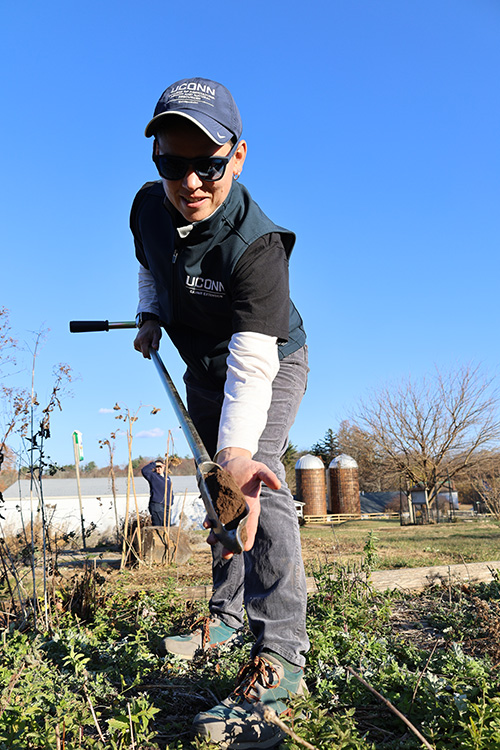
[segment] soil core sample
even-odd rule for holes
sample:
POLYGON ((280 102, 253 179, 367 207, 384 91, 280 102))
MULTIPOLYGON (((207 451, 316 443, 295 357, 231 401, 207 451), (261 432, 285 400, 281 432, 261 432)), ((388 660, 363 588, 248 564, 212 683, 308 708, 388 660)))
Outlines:
MULTIPOLYGON (((215 510, 221 522, 227 530, 232 530, 236 528, 241 520, 247 513, 247 508, 245 499, 241 490, 234 479, 230 474, 220 467, 214 467, 204 476, 205 482, 208 490, 215 510)), ((244 542, 245 531, 243 529, 242 540, 244 542)))

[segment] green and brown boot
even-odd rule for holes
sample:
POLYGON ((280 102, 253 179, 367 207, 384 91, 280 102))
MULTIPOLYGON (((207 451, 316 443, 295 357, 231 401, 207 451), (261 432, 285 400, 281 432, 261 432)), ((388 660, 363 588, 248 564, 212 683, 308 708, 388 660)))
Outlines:
POLYGON ((187 634, 167 637, 162 640, 159 651, 163 655, 171 654, 187 660, 192 660, 197 652, 223 645, 237 646, 243 644, 243 636, 241 630, 237 630, 228 626, 216 617, 203 617, 192 625, 191 632, 187 634))
POLYGON ((195 734, 209 740, 225 750, 248 750, 256 748, 272 748, 279 744, 285 735, 275 724, 266 722, 262 716, 262 708, 273 708, 278 716, 287 713, 287 703, 291 695, 303 695, 306 689, 303 677, 303 670, 290 664, 276 654, 262 653, 243 666, 238 675, 236 688, 229 697, 210 710, 199 713, 194 719, 193 726, 195 734))

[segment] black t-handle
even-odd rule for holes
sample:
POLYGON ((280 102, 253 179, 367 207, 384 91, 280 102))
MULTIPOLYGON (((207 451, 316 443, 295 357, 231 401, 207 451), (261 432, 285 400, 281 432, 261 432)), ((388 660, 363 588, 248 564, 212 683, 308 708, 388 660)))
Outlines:
POLYGON ((83 332, 91 332, 108 331, 114 329, 125 329, 136 328, 136 323, 133 321, 110 322, 107 320, 102 320, 100 321, 70 321, 69 326, 70 332, 74 333, 83 332))

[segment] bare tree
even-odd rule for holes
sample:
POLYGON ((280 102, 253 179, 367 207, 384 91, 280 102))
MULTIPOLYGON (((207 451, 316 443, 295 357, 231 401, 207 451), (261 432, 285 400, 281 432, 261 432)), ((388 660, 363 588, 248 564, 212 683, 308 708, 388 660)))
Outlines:
POLYGON ((18 342, 11 336, 11 330, 9 312, 6 307, 0 307, 0 378, 5 377, 12 372, 12 366, 16 365, 16 352, 19 348, 18 342))
POLYGON ((6 488, 15 477, 14 469, 15 463, 12 452, 7 443, 17 429, 25 436, 29 423, 29 413, 31 398, 28 389, 8 385, 8 379, 18 375, 16 356, 21 351, 18 342, 11 334, 9 311, 4 307, 0 307, 0 446, 0 471, 2 475, 0 479, 0 490, 6 488), (10 458, 10 465, 6 460, 10 458))
POLYGON ((362 492, 375 492, 394 488, 394 483, 388 471, 378 446, 372 434, 347 420, 343 420, 340 424, 337 435, 339 453, 345 453, 354 459, 358 465, 358 471, 359 487, 362 492))
POLYGON ((479 500, 482 501, 490 513, 500 522, 500 455, 497 453, 491 453, 485 452, 480 463, 478 465, 471 478, 471 483, 479 500))
POLYGON ((491 514, 500 522, 500 476, 496 475, 497 476, 490 477, 489 480, 483 479, 478 480, 475 486, 477 492, 491 514))
POLYGON ((485 378, 478 367, 467 365, 444 375, 437 371, 433 377, 416 381, 408 379, 393 387, 387 386, 374 393, 368 401, 361 403, 356 419, 358 426, 370 433, 389 471, 405 477, 411 484, 422 483, 427 490, 430 504, 434 501, 440 488, 452 478, 465 470, 473 467, 479 459, 482 450, 493 446, 500 438, 500 422, 498 418, 499 396, 492 379, 485 378))

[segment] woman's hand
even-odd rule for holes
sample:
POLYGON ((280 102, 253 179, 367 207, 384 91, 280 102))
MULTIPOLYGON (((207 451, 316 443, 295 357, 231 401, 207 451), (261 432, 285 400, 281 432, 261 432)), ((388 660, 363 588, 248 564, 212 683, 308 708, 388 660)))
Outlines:
POLYGON ((143 357, 150 359, 149 351, 150 347, 155 350, 159 350, 159 344, 162 334, 161 328, 158 322, 154 320, 146 320, 139 330, 134 341, 134 348, 143 354, 143 357))
MULTIPOLYGON (((278 478, 265 464, 253 460, 249 451, 237 448, 225 448, 216 455, 216 462, 226 471, 232 475, 244 495, 249 513, 246 526, 247 538, 244 544, 244 550, 248 551, 252 548, 257 530, 260 512, 260 495, 262 482, 272 489, 279 489, 281 484, 278 478)), ((206 541, 212 545, 219 542, 212 531, 206 541)), ((233 553, 224 549, 222 556, 225 560, 231 558, 233 553)), ((205 527, 210 528, 210 522, 205 520, 205 527)))

